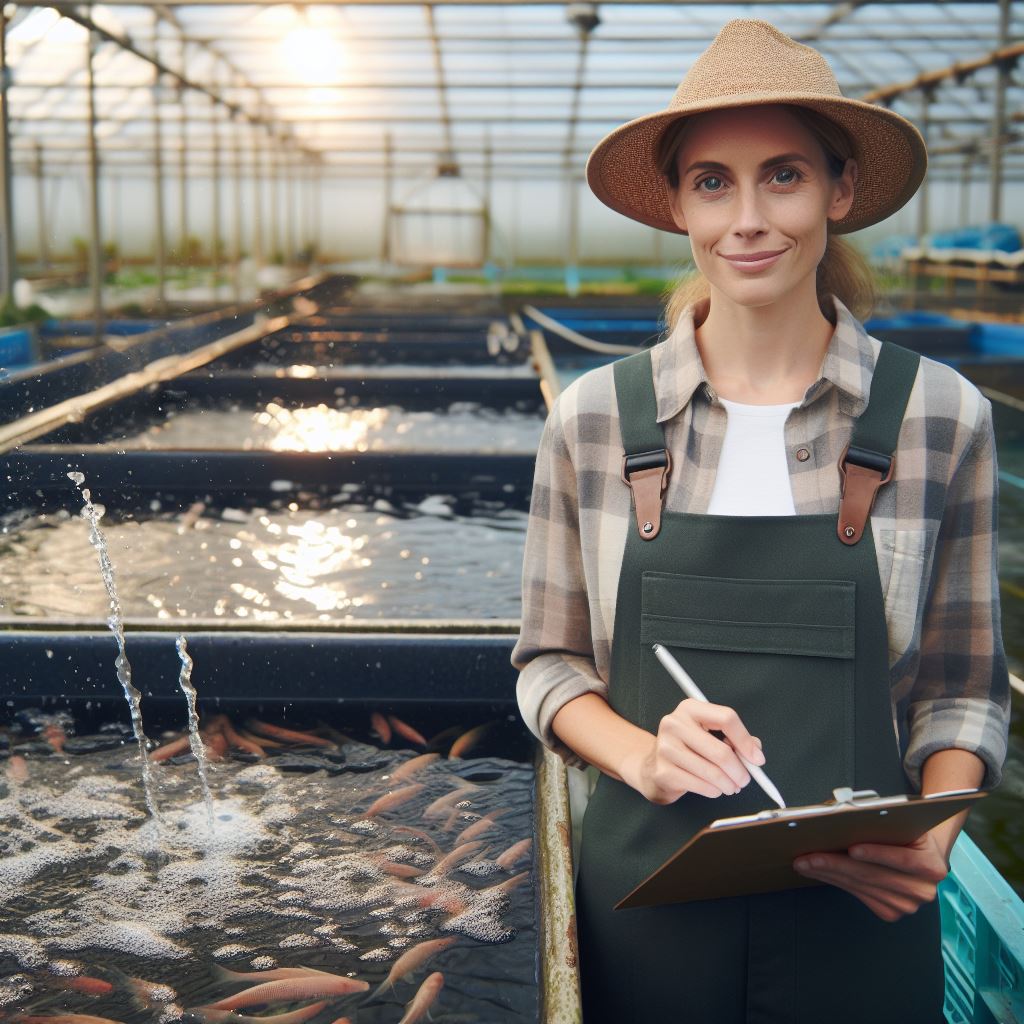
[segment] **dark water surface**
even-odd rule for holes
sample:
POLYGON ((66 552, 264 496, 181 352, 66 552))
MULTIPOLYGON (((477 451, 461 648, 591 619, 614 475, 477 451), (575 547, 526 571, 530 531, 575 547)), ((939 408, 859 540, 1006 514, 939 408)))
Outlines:
MULTIPOLYGON (((432 495, 414 504, 396 504, 384 499, 360 502, 343 493, 319 508, 281 502, 274 507, 239 509, 196 506, 186 512, 109 516, 102 521, 115 571, 122 608, 127 619, 223 619, 227 621, 338 620, 397 618, 517 618, 520 613, 521 564, 527 514, 492 501, 458 505, 444 495, 432 495)), ((38 617, 106 620, 108 602, 84 519, 67 511, 49 515, 15 515, 0 519, 0 618, 38 617)))
MULTIPOLYGON (((531 1021, 537 1019, 536 939, 531 850, 502 867, 496 858, 533 832, 533 770, 528 763, 487 752, 502 749, 526 755, 520 729, 500 717, 474 755, 463 759, 436 758, 403 780, 392 774, 424 749, 393 737, 391 748, 371 740, 366 717, 350 713, 348 734, 321 729, 337 746, 268 748, 266 759, 239 751, 210 766, 216 825, 211 833, 191 754, 158 766, 160 824, 147 815, 142 797, 137 749, 120 728, 76 737, 66 714, 64 753, 49 750, 38 729, 55 718, 32 714, 0 733, 5 748, 0 794, 0 1012, 81 1013, 127 1022, 217 1019, 198 1010, 248 987, 221 977, 220 967, 245 972, 300 965, 358 979, 371 988, 333 1001, 313 1018, 313 1024, 329 1024, 343 1015, 362 1024, 397 1021, 428 973, 442 971, 445 984, 431 1012, 435 1021, 531 1021), (368 1001, 403 952, 436 939, 453 939, 378 998, 368 1001), (373 811, 374 801, 412 785, 421 787, 401 805, 373 811), (474 842, 451 867, 437 871, 439 858, 466 842, 474 842), (128 977, 166 987, 154 997, 141 997, 128 977), (477 839, 459 839, 473 825, 480 829, 477 839), (428 810, 442 796, 450 799, 442 810, 428 810)), ((467 720, 433 745, 444 753, 467 720)), ((267 1013, 290 1011, 295 1003, 274 1001, 267 1013)), ((283 720, 292 729, 316 722, 283 720)), ((261 1013, 262 1004, 238 1012, 261 1013)))

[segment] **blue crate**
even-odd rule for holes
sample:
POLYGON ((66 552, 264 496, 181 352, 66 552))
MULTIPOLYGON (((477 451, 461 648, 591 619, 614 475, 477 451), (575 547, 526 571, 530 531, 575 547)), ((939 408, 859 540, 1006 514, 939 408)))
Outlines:
POLYGON ((966 833, 961 833, 952 851, 950 875, 938 887, 942 922, 942 942, 946 976, 944 1014, 950 1024, 1024 1024, 1024 903, 966 833))
POLYGON ((33 361, 32 346, 32 332, 27 329, 13 329, 5 331, 0 331, 0 367, 8 368, 27 365, 33 361))

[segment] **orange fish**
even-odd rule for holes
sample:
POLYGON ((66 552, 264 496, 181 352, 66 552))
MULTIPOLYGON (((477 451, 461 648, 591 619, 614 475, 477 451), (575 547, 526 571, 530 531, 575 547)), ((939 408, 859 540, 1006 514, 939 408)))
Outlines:
POLYGON ((149 756, 151 761, 160 762, 188 751, 190 746, 189 737, 190 736, 186 735, 161 746, 152 752, 149 756))
POLYGON ((455 842, 459 845, 480 835, 491 827, 494 823, 494 819, 508 812, 508 808, 500 808, 491 811, 467 827, 458 837, 455 842))
POLYGON ((449 869, 470 858, 484 845, 482 840, 459 845, 433 867, 429 874, 433 877, 443 874, 449 869))
POLYGON ((6 766, 6 774, 10 783, 23 783, 27 781, 29 776, 28 764, 24 756, 15 754, 10 757, 6 766))
POLYGON ((405 825, 397 825, 392 827, 392 832, 396 832, 407 833, 419 839, 429 846, 434 854, 438 857, 442 856, 440 848, 429 834, 421 830, 411 826, 405 825))
POLYGON ((411 1001, 406 1004, 406 1011, 398 1024, 412 1024, 422 1018, 439 994, 444 984, 444 975, 440 972, 434 972, 425 979, 411 1001))
POLYGON ((231 997, 219 1001, 202 1009, 229 1010, 275 1002, 293 1002, 310 999, 320 999, 327 996, 341 996, 368 991, 368 982, 345 977, 323 974, 278 980, 256 985, 231 997))
POLYGON ((47 983, 52 987, 89 995, 103 995, 108 994, 114 990, 114 985, 105 980, 82 975, 83 976, 55 976, 47 979, 47 983))
POLYGON ((460 758, 477 744, 495 723, 489 722, 470 729, 457 738, 450 749, 448 756, 451 759, 460 758))
POLYGON ((272 738, 300 744, 308 744, 337 749, 332 741, 304 732, 292 730, 266 723, 254 718, 250 718, 244 723, 247 729, 256 734, 268 736, 272 738))
POLYGON ((214 970, 219 979, 224 982, 255 982, 273 981, 326 975, 330 977, 337 977, 327 972, 302 966, 279 968, 261 971, 249 972, 237 972, 218 965, 214 965, 214 970))
POLYGON ((468 799, 469 793, 479 787, 471 786, 461 786, 435 800, 423 811, 423 818, 427 820, 438 819, 448 816, 455 804, 468 799))
POLYGON ((528 837, 516 843, 510 847, 496 859, 496 863, 502 868, 507 870, 516 864, 519 860, 528 855, 532 845, 532 839, 528 837))
POLYGON ((16 1019, 22 1024, 121 1024, 108 1018, 83 1014, 69 1013, 67 1014, 45 1015, 19 1015, 16 1019))
POLYGON ((64 744, 67 738, 63 728, 59 725, 51 723, 45 726, 42 734, 44 739, 56 753, 61 754, 64 752, 64 744))
POLYGON ((392 780, 403 780, 408 778, 440 758, 440 754, 436 753, 426 753, 421 755, 414 757, 404 763, 397 769, 391 773, 392 780))
POLYGON ((269 1022, 269 1024, 299 1024, 313 1017, 328 1005, 330 1001, 319 1001, 286 1013, 267 1016, 253 1016, 238 1014, 228 1010, 208 1008, 190 1011, 195 1015, 212 1024, 259 1024, 259 1022, 269 1022))
POLYGON ((425 786, 421 783, 413 783, 400 789, 388 793, 375 800, 363 815, 368 818, 387 810, 400 806, 416 796, 425 786))
POLYGON ((371 727, 383 744, 390 743, 392 736, 392 730, 386 718, 381 714, 375 711, 371 715, 371 727))
POLYGON ((259 757, 265 757, 265 752, 264 748, 254 741, 246 738, 238 733, 228 720, 224 726, 224 732, 226 737, 231 745, 238 748, 254 754, 259 757))
POLYGON ((426 738, 418 731, 413 727, 393 715, 389 715, 388 719, 395 732, 410 742, 426 747, 427 743, 426 738))
POLYGON ((504 892, 509 892, 516 887, 526 881, 529 876, 529 871, 524 871, 516 875, 493 887, 504 892))
POLYGON ((388 976, 374 994, 374 998, 379 997, 385 989, 393 988, 395 983, 421 967, 426 961, 458 941, 456 937, 452 937, 426 941, 418 944, 405 952, 399 958, 392 966, 388 976))

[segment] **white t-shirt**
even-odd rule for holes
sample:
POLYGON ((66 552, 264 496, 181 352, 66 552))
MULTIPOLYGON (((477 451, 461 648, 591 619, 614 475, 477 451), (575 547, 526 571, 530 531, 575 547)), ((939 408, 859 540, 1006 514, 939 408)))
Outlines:
POLYGON ((750 405, 720 398, 727 412, 727 427, 711 499, 707 510, 709 514, 732 515, 794 515, 795 511, 786 459, 784 427, 789 411, 797 406, 799 402, 771 405, 750 405))

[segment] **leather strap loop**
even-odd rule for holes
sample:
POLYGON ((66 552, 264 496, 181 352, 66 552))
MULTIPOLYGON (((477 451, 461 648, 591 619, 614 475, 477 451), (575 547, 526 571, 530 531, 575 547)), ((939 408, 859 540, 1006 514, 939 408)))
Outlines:
POLYGON ((671 458, 667 450, 655 453, 645 453, 641 456, 624 456, 621 478, 631 489, 638 533, 642 540, 652 540, 660 533, 663 499, 671 469, 671 458), (649 463, 646 467, 634 469, 629 466, 631 459, 649 463), (662 456, 661 465, 648 465, 652 460, 646 456, 662 456))
MULTIPOLYGON (((838 461, 841 485, 841 498, 837 523, 837 535, 844 544, 853 545, 859 542, 863 534, 879 488, 892 478, 896 458, 888 457, 887 471, 859 464, 849 459, 850 445, 846 445, 838 461)), ((877 458, 869 460, 877 463, 877 458)))

